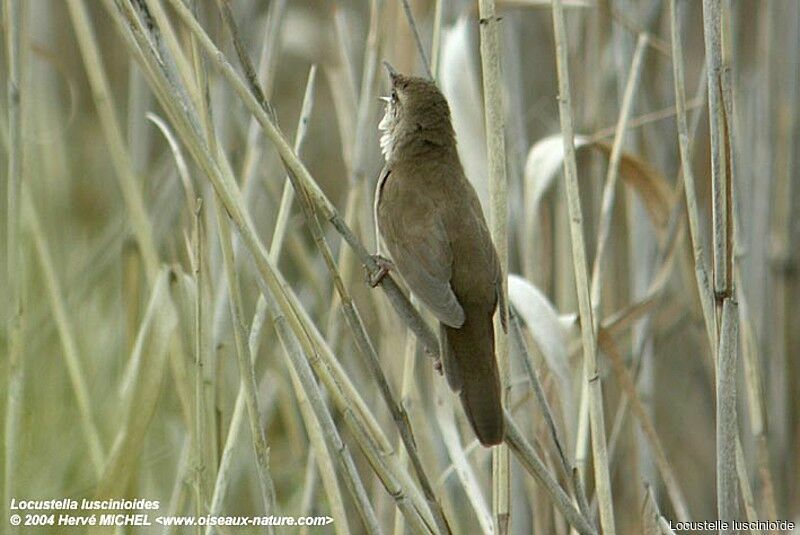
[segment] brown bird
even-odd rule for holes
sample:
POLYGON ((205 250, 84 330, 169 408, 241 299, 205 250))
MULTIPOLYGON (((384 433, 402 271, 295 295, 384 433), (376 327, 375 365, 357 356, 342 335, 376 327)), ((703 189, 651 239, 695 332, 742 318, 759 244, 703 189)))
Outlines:
POLYGON ((458 155, 455 136, 446 99, 433 82, 425 79, 399 74, 387 64, 392 86, 391 97, 386 97, 386 113, 379 126, 382 133, 380 143, 386 162, 377 184, 374 209, 377 225, 394 266, 420 301, 426 305, 440 322, 440 352, 448 384, 460 397, 468 419, 480 442, 487 447, 503 441, 504 429, 501 388, 494 347, 493 314, 503 295, 500 264, 476 192, 466 177, 458 155))

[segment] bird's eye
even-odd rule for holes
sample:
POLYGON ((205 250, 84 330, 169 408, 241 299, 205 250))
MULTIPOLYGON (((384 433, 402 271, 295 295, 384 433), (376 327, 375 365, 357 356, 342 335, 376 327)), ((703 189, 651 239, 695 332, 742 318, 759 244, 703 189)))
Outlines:
POLYGON ((398 100, 398 95, 395 89, 393 89, 392 92, 391 96, 393 101, 397 102, 398 100))

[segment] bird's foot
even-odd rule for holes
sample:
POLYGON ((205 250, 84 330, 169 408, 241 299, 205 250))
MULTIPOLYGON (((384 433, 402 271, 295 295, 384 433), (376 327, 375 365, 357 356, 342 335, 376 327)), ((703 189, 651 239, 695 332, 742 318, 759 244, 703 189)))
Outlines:
POLYGON ((438 372, 439 375, 443 375, 443 367, 442 362, 440 358, 436 358, 433 365, 434 369, 438 372))
POLYGON ((394 264, 388 259, 378 254, 372 256, 373 259, 378 266, 378 270, 375 272, 367 272, 367 283, 373 288, 379 285, 384 277, 392 270, 395 269, 394 264))

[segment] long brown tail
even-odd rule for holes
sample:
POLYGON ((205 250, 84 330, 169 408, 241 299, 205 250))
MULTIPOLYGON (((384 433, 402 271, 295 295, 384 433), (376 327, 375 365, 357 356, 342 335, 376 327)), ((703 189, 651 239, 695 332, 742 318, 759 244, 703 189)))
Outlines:
POLYGON ((442 352, 443 362, 448 382, 452 389, 460 393, 461 401, 469 421, 479 441, 485 446, 497 445, 503 441, 504 431, 504 419, 499 375, 494 348, 494 332, 491 313, 475 313, 465 308, 466 319, 461 328, 454 328, 442 325, 442 352))

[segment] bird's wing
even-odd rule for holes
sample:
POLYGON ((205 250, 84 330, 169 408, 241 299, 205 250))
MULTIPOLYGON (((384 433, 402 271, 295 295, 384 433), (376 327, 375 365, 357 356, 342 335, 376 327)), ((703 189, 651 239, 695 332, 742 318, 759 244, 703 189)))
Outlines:
POLYGON ((427 216, 419 219, 411 219, 410 214, 406 220, 397 222, 404 226, 399 233, 402 237, 390 243, 387 239, 387 244, 394 263, 412 291, 433 313, 439 321, 449 326, 457 328, 464 324, 465 317, 464 312, 455 295, 450 284, 453 255, 441 217, 434 212, 428 212, 427 216))

